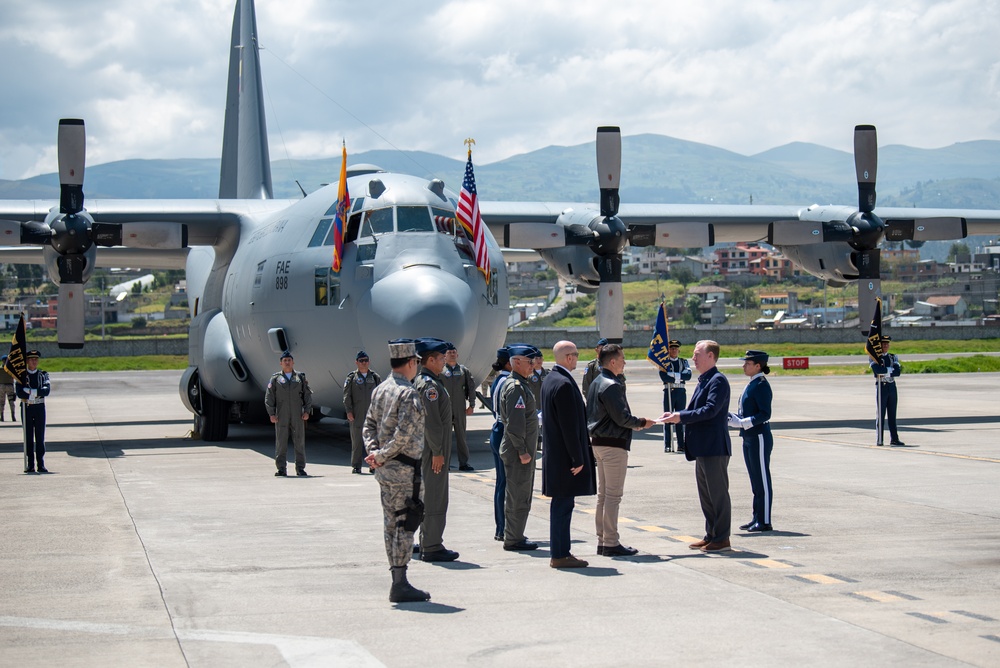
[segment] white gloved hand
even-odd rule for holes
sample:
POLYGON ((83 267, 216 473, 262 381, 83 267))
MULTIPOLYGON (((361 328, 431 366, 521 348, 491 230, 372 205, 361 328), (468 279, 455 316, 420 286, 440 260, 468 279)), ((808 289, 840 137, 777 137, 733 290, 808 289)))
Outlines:
POLYGON ((744 417, 739 420, 740 426, 744 429, 748 429, 753 426, 752 422, 752 418, 748 417, 744 417))
POLYGON ((741 426, 740 418, 735 414, 730 412, 728 415, 728 426, 732 428, 740 428, 741 426))

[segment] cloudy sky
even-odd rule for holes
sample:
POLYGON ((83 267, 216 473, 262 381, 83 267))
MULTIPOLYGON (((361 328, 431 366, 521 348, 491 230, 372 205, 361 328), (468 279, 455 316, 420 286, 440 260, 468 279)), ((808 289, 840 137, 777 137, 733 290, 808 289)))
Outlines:
MULTIPOLYGON (((1000 139, 1000 4, 992 0, 751 0, 463 0, 450 2, 399 0, 256 0, 272 159, 325 157, 337 153, 342 137, 351 151, 400 148, 464 157, 463 139, 476 137, 476 162, 490 162, 553 144, 571 145, 591 141, 597 125, 618 124, 625 134, 659 133, 751 154, 793 141, 811 142, 850 151, 854 124, 871 122, 879 127, 879 143, 933 148, 973 139, 1000 139)), ((131 158, 218 157, 220 153, 229 40, 235 0, 0 0, 0 179, 15 179, 55 170, 55 130, 60 117, 83 116, 88 128, 88 164, 131 158)))

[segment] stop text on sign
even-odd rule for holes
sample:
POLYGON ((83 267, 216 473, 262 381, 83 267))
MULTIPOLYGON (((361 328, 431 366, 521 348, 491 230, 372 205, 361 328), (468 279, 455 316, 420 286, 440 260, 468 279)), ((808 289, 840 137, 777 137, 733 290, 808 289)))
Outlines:
POLYGON ((783 357, 783 369, 809 369, 809 357, 783 357))

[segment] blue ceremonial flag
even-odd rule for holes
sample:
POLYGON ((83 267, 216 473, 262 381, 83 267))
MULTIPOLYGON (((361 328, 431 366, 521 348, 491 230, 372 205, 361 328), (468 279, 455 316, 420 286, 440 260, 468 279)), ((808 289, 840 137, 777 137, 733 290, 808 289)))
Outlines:
POLYGON ((881 364, 882 344, 882 301, 879 296, 876 300, 876 307, 870 327, 868 337, 865 346, 865 350, 871 360, 877 364, 881 364))
MULTIPOLYGON (((20 316, 19 322, 12 338, 9 352, 4 361, 3 369, 20 383, 25 386, 28 382, 25 356, 27 348, 24 315, 23 312, 20 316)), ((4 400, 1 396, 0 400, 4 400)))
POLYGON ((669 356, 668 343, 669 339, 668 330, 668 326, 664 303, 661 302, 657 317, 654 334, 650 343, 647 358, 662 371, 667 371, 666 361, 669 356))

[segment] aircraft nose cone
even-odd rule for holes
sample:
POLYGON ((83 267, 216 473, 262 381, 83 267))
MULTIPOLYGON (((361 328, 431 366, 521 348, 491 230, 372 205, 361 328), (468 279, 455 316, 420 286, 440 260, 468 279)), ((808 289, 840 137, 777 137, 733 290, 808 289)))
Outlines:
POLYGON ((358 308, 359 329, 366 344, 373 348, 384 346, 386 341, 398 338, 434 337, 453 342, 461 351, 475 339, 478 308, 475 296, 466 282, 447 272, 431 267, 415 267, 394 272, 375 282, 369 294, 371 302, 370 308, 358 308))

